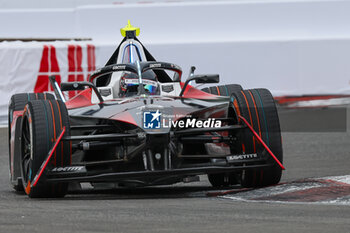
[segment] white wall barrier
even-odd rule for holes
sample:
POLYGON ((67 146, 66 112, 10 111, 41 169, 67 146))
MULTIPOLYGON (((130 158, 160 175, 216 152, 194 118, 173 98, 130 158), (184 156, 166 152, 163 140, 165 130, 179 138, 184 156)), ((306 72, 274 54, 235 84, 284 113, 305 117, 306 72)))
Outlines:
MULTIPOLYGON (((214 1, 172 1, 160 3, 156 0, 143 4, 131 3, 102 5, 96 5, 80 6, 75 8, 27 9, 0 9, 0 26, 0 38, 42 37, 57 38, 87 37, 97 41, 115 42, 120 37, 119 28, 125 25, 129 18, 134 25, 141 27, 141 32, 146 43, 167 43, 247 41, 303 40, 308 39, 350 38, 350 1, 344 0, 236 0, 214 1)), ((116 2, 123 3, 122 0, 116 2)))
MULTIPOLYGON (((350 40, 325 40, 323 41, 263 42, 233 42, 229 43, 177 44, 145 45, 158 60, 172 62, 181 66, 184 71, 184 80, 187 76, 190 65, 195 65, 198 73, 220 73, 221 83, 237 83, 242 84, 244 88, 264 87, 270 89, 275 96, 314 94, 350 94, 350 40)), ((116 44, 102 44, 86 42, 56 42, 52 43, 26 42, 2 42, 0 46, 0 124, 6 122, 8 101, 13 93, 50 91, 48 83, 48 76, 52 74, 58 75, 61 81, 77 81, 86 80, 91 71, 104 65, 116 47, 116 44)))
POLYGON ((184 2, 85 6, 69 9, 0 10, 0 22, 7 22, 0 25, 0 38, 63 38, 92 38, 91 42, 0 42, 0 124, 6 122, 7 106, 10 96, 14 93, 44 90, 48 81, 42 81, 50 74, 59 74, 63 81, 85 78, 92 69, 103 66, 121 39, 119 29, 130 19, 132 24, 141 28, 140 39, 158 60, 176 63, 182 67, 186 75, 191 64, 197 66, 196 73, 220 73, 222 83, 241 83, 245 88, 264 87, 269 88, 275 96, 315 94, 350 94, 350 1, 331 0, 279 1, 237 1, 197 2, 184 2), (41 68, 45 56, 50 57, 45 68, 41 68), (50 58, 56 56, 56 62, 50 58), (44 56, 46 48, 48 55, 44 56))

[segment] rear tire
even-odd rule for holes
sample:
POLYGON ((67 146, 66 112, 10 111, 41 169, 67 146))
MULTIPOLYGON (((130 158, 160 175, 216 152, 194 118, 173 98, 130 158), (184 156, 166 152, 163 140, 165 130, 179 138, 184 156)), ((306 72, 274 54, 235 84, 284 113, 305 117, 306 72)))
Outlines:
MULTIPOLYGON (((281 135, 278 115, 274 100, 270 92, 265 89, 252 89, 234 93, 233 96, 239 105, 239 112, 253 127, 266 144, 281 162, 283 161, 283 155, 281 135)), ((241 185, 244 187, 259 187, 277 184, 281 178, 282 170, 276 163, 271 156, 266 153, 268 158, 267 163, 273 164, 272 168, 249 170, 243 170, 241 177, 241 185)), ((251 133, 249 129, 242 131, 241 140, 243 142, 242 151, 245 153, 261 153, 264 149, 251 133)))
POLYGON ((8 124, 9 154, 10 176, 10 181, 14 190, 18 192, 23 191, 23 186, 21 178, 20 166, 19 162, 20 152, 20 141, 19 143, 20 133, 21 117, 18 118, 16 122, 14 122, 15 131, 13 137, 13 142, 11 142, 11 130, 12 122, 14 118, 14 111, 23 111, 25 106, 30 100, 49 99, 55 99, 54 95, 47 93, 23 93, 19 94, 16 94, 11 97, 8 110, 8 124), (11 143, 13 143, 13 152, 11 149, 11 143))
MULTIPOLYGON (((61 133, 64 127, 67 127, 64 136, 70 136, 70 130, 68 113, 64 103, 58 100, 35 100, 29 102, 25 108, 22 120, 21 137, 21 163, 20 161, 23 186, 25 191, 28 196, 33 198, 42 197, 63 197, 67 192, 68 184, 64 183, 44 183, 45 176, 41 178, 35 187, 31 187, 31 183, 33 180, 43 162, 46 158, 48 153, 61 133)), ((71 152, 70 143, 67 141, 61 141, 58 145, 49 163, 48 167, 62 166, 69 166, 71 163, 71 152)))
POLYGON ((242 86, 238 84, 229 84, 225 85, 213 86, 211 87, 203 88, 202 91, 213 94, 223 96, 231 96, 232 93, 241 91, 242 90, 243 90, 242 86))

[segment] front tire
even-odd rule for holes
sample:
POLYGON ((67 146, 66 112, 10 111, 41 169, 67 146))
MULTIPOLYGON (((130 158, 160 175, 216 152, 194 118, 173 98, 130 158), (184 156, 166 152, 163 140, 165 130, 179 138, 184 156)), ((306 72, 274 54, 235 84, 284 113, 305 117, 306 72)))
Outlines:
POLYGON ((18 192, 23 191, 23 186, 21 178, 20 166, 19 162, 20 152, 20 140, 21 116, 15 119, 15 111, 23 111, 25 106, 28 102, 32 100, 49 99, 55 99, 54 95, 47 93, 19 93, 21 94, 16 94, 11 97, 8 110, 8 129, 9 149, 10 181, 14 190, 18 192), (14 130, 14 132, 11 131, 14 130))
MULTIPOLYGON (((239 107, 236 111, 243 116, 259 135, 281 163, 283 160, 283 155, 281 135, 278 114, 274 100, 270 92, 266 89, 252 89, 234 93, 233 96, 239 107)), ((241 177, 241 185, 244 187, 259 187, 277 184, 281 178, 282 170, 276 163, 270 155, 266 154, 268 156, 267 163, 272 164, 272 167, 264 169, 246 170, 243 171, 241 177)), ((247 154, 252 153, 259 153, 261 154, 264 149, 249 130, 250 129, 245 129, 241 137, 241 141, 243 142, 242 151, 247 154)))
MULTIPOLYGON (((45 177, 41 178, 36 186, 32 187, 33 180, 43 162, 46 158, 48 153, 56 141, 63 129, 63 127, 67 127, 64 136, 69 136, 70 134, 69 122, 67 110, 63 102, 56 100, 35 100, 28 103, 25 108, 22 120, 21 137, 21 159, 20 163, 23 186, 25 191, 28 196, 33 198, 42 197, 63 197, 67 192, 68 185, 64 183, 45 183, 45 177)), ((62 166, 69 166, 71 163, 71 152, 70 143, 66 141, 62 141, 58 145, 49 163, 48 167, 62 166)))

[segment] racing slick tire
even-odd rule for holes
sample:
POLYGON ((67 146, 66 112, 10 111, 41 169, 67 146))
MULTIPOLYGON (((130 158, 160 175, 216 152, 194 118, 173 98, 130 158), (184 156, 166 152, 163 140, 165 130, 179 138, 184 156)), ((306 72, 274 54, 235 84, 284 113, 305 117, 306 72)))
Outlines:
MULTIPOLYGON (((35 176, 39 170, 42 164, 65 126, 66 130, 64 136, 70 136, 70 131, 68 113, 65 105, 62 101, 56 100, 35 100, 28 102, 24 109, 21 128, 21 150, 20 165, 24 190, 28 196, 33 198, 42 197, 62 197, 67 193, 68 183, 49 183, 44 181, 45 177, 41 178, 40 179, 36 186, 31 186, 35 176)), ((61 141, 57 146, 55 151, 49 163, 49 166, 58 166, 62 167, 71 165, 71 147, 69 141, 61 141)))
MULTIPOLYGON (((282 162, 283 158, 282 142, 278 114, 274 100, 270 92, 266 89, 251 89, 233 93, 232 97, 237 101, 239 108, 235 110, 252 125, 254 129, 275 155, 280 162, 282 162)), ((277 184, 281 178, 282 170, 269 154, 266 151, 263 155, 268 156, 267 163, 272 164, 269 168, 249 170, 244 170, 241 175, 241 185, 244 187, 262 187, 277 184)), ((242 138, 242 152, 247 154, 254 153, 263 153, 264 149, 262 145, 257 141, 249 129, 245 129, 241 136, 242 138)))
POLYGON ((22 182, 21 177, 19 162, 20 150, 20 141, 19 143, 20 134, 21 116, 15 120, 17 121, 13 123, 14 117, 14 111, 23 111, 24 107, 30 100, 51 99, 55 99, 54 95, 47 93, 19 93, 21 94, 16 94, 11 97, 8 110, 8 123, 9 153, 10 177, 10 181, 14 190, 18 192, 24 191, 22 182), (11 142, 11 130, 14 125, 15 127, 15 132, 13 132, 13 142, 11 142), (11 143, 15 144, 11 148, 11 143))
POLYGON ((238 84, 226 84, 228 85, 223 85, 208 87, 201 89, 202 91, 213 94, 223 96, 231 96, 232 93, 241 91, 242 90, 243 90, 242 86, 238 84))
MULTIPOLYGON (((215 174, 208 174, 208 179, 212 186, 215 187, 227 187, 233 185, 238 184, 238 178, 236 173, 219 173, 215 174)), ((229 85, 224 85, 214 86, 206 88, 203 88, 202 91, 213 94, 223 96, 231 96, 233 93, 242 91, 243 89, 241 85, 237 84, 227 84, 229 85)))

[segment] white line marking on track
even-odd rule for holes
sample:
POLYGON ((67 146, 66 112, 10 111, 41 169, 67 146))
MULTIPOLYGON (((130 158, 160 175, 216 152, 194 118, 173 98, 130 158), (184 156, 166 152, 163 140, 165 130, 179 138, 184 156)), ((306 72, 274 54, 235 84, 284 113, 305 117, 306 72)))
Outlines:
POLYGON ((340 176, 309 179, 301 180, 288 183, 285 183, 274 186, 246 191, 237 191, 237 192, 219 196, 221 198, 230 199, 235 201, 254 202, 279 203, 308 204, 321 204, 344 205, 350 205, 350 175, 345 176, 340 176))

